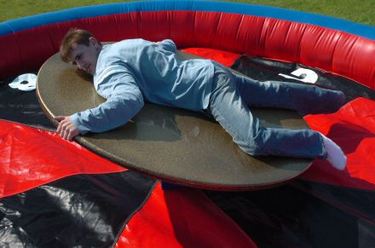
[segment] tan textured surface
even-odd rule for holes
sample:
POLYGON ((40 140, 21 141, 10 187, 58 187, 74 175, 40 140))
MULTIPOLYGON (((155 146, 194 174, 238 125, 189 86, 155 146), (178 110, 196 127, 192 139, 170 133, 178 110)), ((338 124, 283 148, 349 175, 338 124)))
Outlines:
MULTIPOLYGON (((240 190, 245 189, 254 190, 267 187, 287 181, 299 175, 309 167, 311 160, 274 157, 251 157, 240 150, 232 141, 230 136, 216 123, 198 114, 187 111, 146 104, 143 110, 135 117, 133 121, 120 128, 102 134, 89 134, 76 139, 79 143, 100 154, 111 159, 128 168, 137 170, 159 178, 192 186, 205 188, 225 190, 240 190)), ((46 61, 38 73, 37 93, 42 106, 50 119, 57 115, 68 115, 100 104, 103 100, 95 91, 90 81, 78 76, 73 66, 63 63, 57 54, 46 61)), ((263 125, 268 126, 299 128, 307 127, 304 121, 294 112, 281 110, 263 109, 253 111, 262 121, 263 125)))

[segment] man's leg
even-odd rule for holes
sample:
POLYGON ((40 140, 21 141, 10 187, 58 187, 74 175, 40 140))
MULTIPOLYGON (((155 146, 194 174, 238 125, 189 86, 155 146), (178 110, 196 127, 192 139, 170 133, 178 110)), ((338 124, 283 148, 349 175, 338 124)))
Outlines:
POLYGON ((345 96, 341 91, 326 89, 313 85, 294 83, 289 82, 271 81, 261 82, 236 73, 234 75, 239 85, 239 90, 244 100, 249 106, 268 107, 273 107, 297 110, 300 114, 329 113, 337 111, 345 102, 345 96))
POLYGON ((243 100, 236 85, 236 78, 225 70, 220 68, 215 68, 214 90, 211 96, 210 105, 210 111, 213 116, 232 137, 234 141, 242 150, 251 155, 271 155, 297 157, 311 158, 322 157, 326 157, 326 152, 323 146, 322 136, 317 132, 308 129, 296 130, 277 128, 266 128, 261 126, 258 119, 253 116, 247 105, 243 100))

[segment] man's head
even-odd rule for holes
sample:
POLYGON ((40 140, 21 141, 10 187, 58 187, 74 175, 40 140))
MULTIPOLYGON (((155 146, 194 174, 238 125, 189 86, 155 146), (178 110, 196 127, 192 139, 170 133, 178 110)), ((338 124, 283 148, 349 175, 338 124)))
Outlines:
POLYGON ((60 50, 60 55, 63 61, 68 63, 72 63, 76 65, 80 69, 92 75, 95 73, 96 64, 101 48, 101 43, 95 39, 95 37, 89 32, 85 30, 81 29, 74 28, 69 30, 63 39, 61 43, 60 50))

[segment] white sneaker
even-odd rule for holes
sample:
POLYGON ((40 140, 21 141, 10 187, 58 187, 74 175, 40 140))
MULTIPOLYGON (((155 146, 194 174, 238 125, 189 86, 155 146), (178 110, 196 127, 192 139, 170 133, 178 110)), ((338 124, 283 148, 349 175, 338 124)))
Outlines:
POLYGON ((327 154, 327 159, 333 167, 339 170, 344 170, 346 166, 347 161, 347 157, 346 156, 342 150, 334 141, 322 134, 321 134, 323 138, 323 144, 326 150, 327 154))

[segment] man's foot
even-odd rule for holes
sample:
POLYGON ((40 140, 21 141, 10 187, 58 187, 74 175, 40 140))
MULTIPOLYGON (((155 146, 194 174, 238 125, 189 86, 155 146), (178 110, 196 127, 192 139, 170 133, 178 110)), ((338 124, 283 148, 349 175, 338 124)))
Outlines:
POLYGON ((323 143, 327 153, 327 159, 333 167, 339 170, 344 170, 346 166, 347 158, 345 154, 344 154, 342 150, 334 141, 322 134, 323 139, 323 143))

